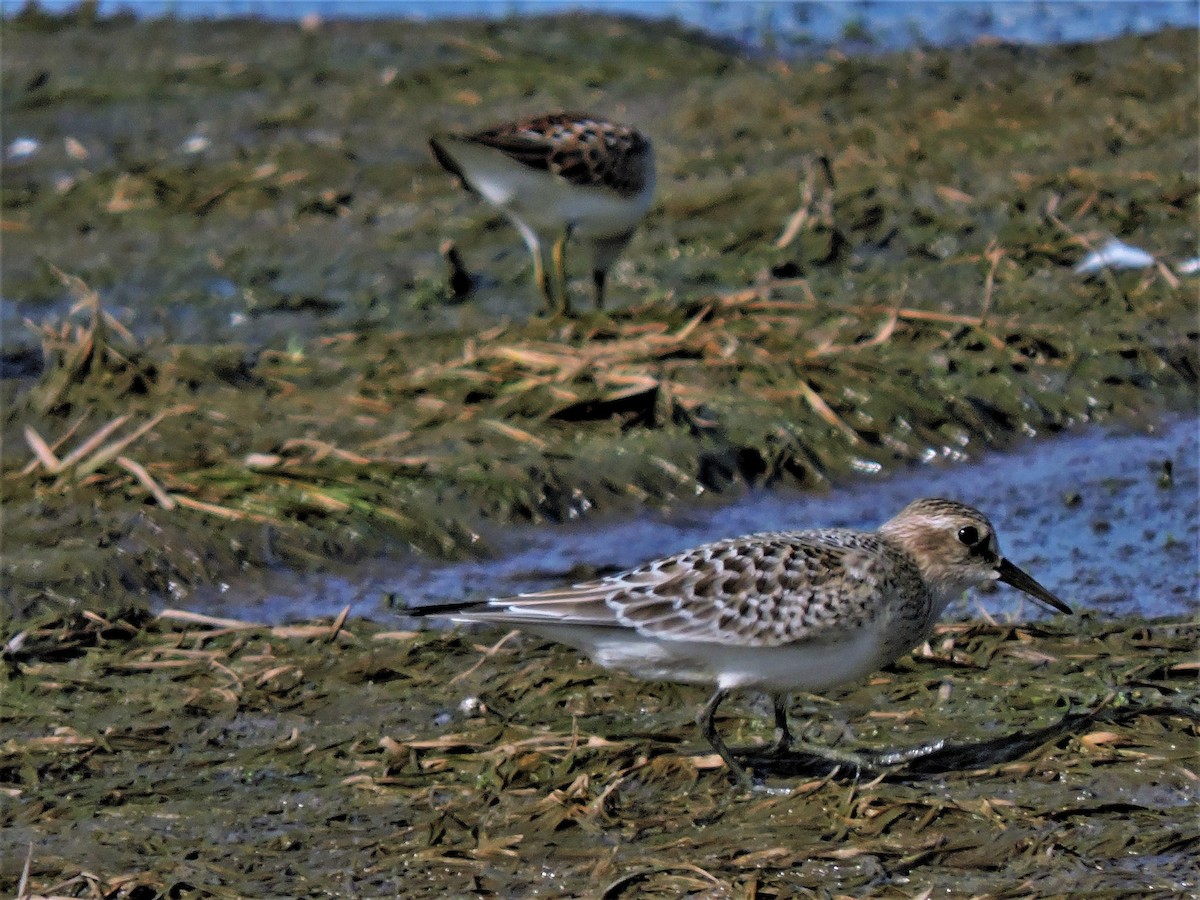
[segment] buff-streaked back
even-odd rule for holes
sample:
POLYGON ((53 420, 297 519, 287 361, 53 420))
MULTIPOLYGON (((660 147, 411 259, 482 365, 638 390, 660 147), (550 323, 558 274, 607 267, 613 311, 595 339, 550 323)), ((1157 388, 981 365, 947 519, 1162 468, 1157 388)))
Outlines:
POLYGON ((635 128, 581 113, 564 112, 544 115, 496 125, 463 137, 468 141, 490 147, 531 168, 549 171, 578 186, 606 187, 623 196, 634 196, 641 192, 653 177, 652 142, 635 128))

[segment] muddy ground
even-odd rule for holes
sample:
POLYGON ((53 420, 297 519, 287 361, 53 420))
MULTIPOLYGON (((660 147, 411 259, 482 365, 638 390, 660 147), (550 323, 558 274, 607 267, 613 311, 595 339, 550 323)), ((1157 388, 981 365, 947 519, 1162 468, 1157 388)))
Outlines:
POLYGON ((1195 404, 1197 332, 1195 282, 1169 265, 1195 253, 1197 33, 1188 30, 1059 49, 986 46, 873 57, 785 61, 754 57, 691 32, 606 18, 414 23, 131 22, 29 16, 6 25, 5 134, 39 139, 38 153, 6 162, 3 190, 4 404, 3 433, 4 577, 10 614, 71 610, 168 592, 184 603, 194 586, 263 564, 309 571, 382 554, 483 555, 490 529, 512 522, 548 523, 687 502, 749 484, 818 488, 871 467, 895 468, 949 453, 970 456, 1024 436, 1195 404), (526 251, 510 227, 440 172, 424 146, 428 133, 564 106, 643 124, 658 148, 659 200, 613 274, 611 315, 589 313, 584 282, 576 285, 579 319, 542 318, 526 251), (1160 266, 1083 278, 1070 267, 1113 234, 1162 256, 1160 266), (438 245, 452 238, 483 285, 474 297, 453 303, 438 245))
MULTIPOLYGON (((1024 626, 969 623, 944 626, 929 646, 853 689, 796 699, 790 711, 801 735, 810 743, 869 749, 908 747, 946 736, 954 746, 910 768, 876 772, 833 771, 798 752, 776 760, 747 755, 778 794, 747 794, 732 786, 691 720, 705 696, 701 689, 640 683, 595 668, 561 647, 485 633, 389 632, 360 621, 263 628, 134 617, 59 621, 27 633, 4 686, 4 740, 0 747, 0 823, 6 836, 0 883, 11 894, 29 857, 30 884, 48 895, 132 897, 527 896, 580 897, 987 896, 1179 897, 1200 886, 1196 815, 1196 624, 1109 622, 1090 617, 1024 626)), ((760 746, 772 739, 769 706, 730 703, 717 723, 731 745, 760 746)))
MULTIPOLYGON (((759 764, 780 795, 740 795, 699 743, 691 719, 701 693, 604 674, 563 649, 489 634, 389 633, 366 621, 262 627, 147 616, 150 599, 186 606, 197 588, 250 569, 352 572, 356 560, 483 556, 496 529, 690 505, 744 486, 812 488, 937 457, 969 458, 1030 436, 1196 408, 1196 283, 1174 266, 1196 252, 1198 56, 1194 29, 1071 47, 981 46, 868 57, 764 58, 681 29, 606 18, 416 23, 143 22, 29 15, 4 23, 4 139, 36 138, 36 152, 5 159, 2 199, 4 681, 0 685, 0 891, 78 896, 906 896, 1177 896, 1196 891, 1195 626, 1182 621, 1080 618, 1028 626, 957 623, 895 669, 836 695, 798 698, 792 712, 814 742, 886 747, 948 734, 966 744, 918 771, 833 773, 800 756, 759 764), (527 256, 511 228, 452 184, 425 152, 427 134, 555 108, 583 108, 644 126, 657 146, 660 186, 655 208, 612 274, 610 313, 591 312, 580 277, 574 320, 541 317, 527 256), (1157 255, 1154 267, 1082 277, 1071 266, 1114 235, 1157 255), (452 297, 439 245, 454 239, 479 285, 471 298, 452 297)), ((737 743, 769 739, 762 707, 728 708, 719 726, 737 743)))

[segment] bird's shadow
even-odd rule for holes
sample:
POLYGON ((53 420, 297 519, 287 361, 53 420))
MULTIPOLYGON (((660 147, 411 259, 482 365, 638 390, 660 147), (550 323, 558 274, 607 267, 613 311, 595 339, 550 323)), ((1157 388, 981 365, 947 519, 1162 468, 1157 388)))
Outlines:
POLYGON ((890 781, 914 781, 954 772, 982 769, 1015 761, 1048 742, 1061 737, 1081 733, 1098 722, 1114 725, 1126 724, 1141 716, 1182 716, 1200 722, 1200 715, 1189 710, 1163 706, 1149 707, 1126 706, 1118 708, 1101 707, 1090 711, 1069 713, 1053 724, 1031 731, 1017 731, 984 741, 968 743, 939 742, 921 747, 883 752, 867 751, 853 754, 854 760, 827 757, 815 752, 797 748, 777 754, 763 752, 762 748, 735 749, 733 753, 748 768, 761 777, 833 777, 848 779, 883 776, 890 781))

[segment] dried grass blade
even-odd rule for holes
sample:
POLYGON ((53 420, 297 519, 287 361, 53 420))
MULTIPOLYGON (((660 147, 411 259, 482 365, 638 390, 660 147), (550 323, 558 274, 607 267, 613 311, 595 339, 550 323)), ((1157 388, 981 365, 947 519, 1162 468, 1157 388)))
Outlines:
POLYGON ((165 660, 161 660, 127 662, 121 661, 110 663, 111 668, 128 671, 150 671, 172 669, 180 669, 199 666, 199 662, 194 659, 173 659, 165 660))
POLYGON ((170 495, 179 505, 235 521, 246 519, 253 521, 270 524, 283 524, 272 518, 261 514, 251 513, 194 499, 186 495, 176 493, 170 495))
POLYGON ((36 463, 40 463, 50 474, 56 474, 62 469, 62 464, 45 441, 32 426, 26 425, 24 429, 24 437, 37 459, 31 461, 31 466, 25 466, 31 471, 36 468, 36 463))
POLYGON ((337 458, 355 465, 368 465, 377 461, 376 460, 353 452, 336 447, 332 450, 333 455, 337 458))
POLYGON ((896 330, 900 318, 898 310, 892 310, 888 318, 873 337, 860 343, 846 344, 824 343, 805 354, 809 358, 814 358, 826 355, 857 350, 882 344, 889 340, 896 330))
POLYGON ((531 368, 550 369, 557 369, 570 364, 574 361, 570 356, 558 353, 549 353, 517 347, 501 347, 494 351, 494 355, 502 359, 506 359, 531 368))
POLYGON ((81 462, 77 467, 77 471, 80 476, 88 474, 114 458, 125 448, 154 428, 166 417, 184 412, 191 411, 195 407, 187 406, 177 406, 159 413, 128 435, 99 450, 85 462, 81 462))
POLYGON ((23 900, 31 896, 28 889, 33 853, 33 843, 31 840, 26 856, 17 888, 17 900, 23 900))
POLYGON ((980 327, 984 324, 981 318, 963 315, 939 313, 929 311, 905 308, 896 309, 896 313, 901 319, 920 321, 927 321, 951 324, 967 325, 980 327))
POLYGON ((296 666, 289 664, 283 664, 269 669, 259 675, 254 682, 255 686, 261 687, 269 682, 273 679, 290 671, 296 671, 296 666))
POLYGON ((546 450, 549 446, 545 441, 529 432, 495 419, 482 420, 481 424, 491 430, 519 442, 529 444, 539 450, 546 450))
POLYGON ((73 313, 83 309, 99 307, 99 293, 89 286, 81 277, 69 274, 55 266, 51 264, 49 267, 51 271, 70 292, 74 297, 76 302, 71 311, 73 313))
POLYGON ((57 438, 51 446, 51 449, 57 452, 75 433, 86 420, 91 411, 89 406, 68 428, 64 433, 57 438))
POLYGON ((1160 260, 1155 260, 1155 266, 1158 272, 1173 290, 1177 290, 1180 286, 1180 281, 1166 264, 1160 260))
MULTIPOLYGON (((275 626, 271 628, 272 636, 284 639, 298 639, 307 640, 321 638, 332 640, 330 636, 330 626, 323 624, 317 624, 311 625, 300 624, 294 625, 275 626)), ((337 636, 336 632, 333 637, 337 636)))
POLYGON ((783 230, 775 242, 775 248, 780 249, 787 247, 797 236, 808 220, 814 196, 813 179, 813 166, 811 160, 805 165, 805 177, 800 202, 797 209, 790 217, 783 230))
POLYGON ((341 611, 331 626, 327 641, 331 642, 336 639, 338 635, 341 631, 347 619, 351 609, 351 605, 346 605, 341 611))
POLYGON ((343 460, 360 465, 371 463, 372 459, 339 448, 335 445, 325 441, 303 438, 296 438, 285 441, 280 450, 285 453, 296 448, 304 448, 314 450, 313 462, 319 461, 331 455, 343 460))
POLYGON ((234 619, 224 618, 183 610, 169 608, 161 611, 156 618, 163 620, 178 621, 211 626, 217 628, 245 630, 264 628, 264 625, 234 619))
POLYGON ((20 746, 22 750, 56 749, 63 747, 88 747, 95 746, 98 742, 96 738, 82 736, 69 727, 62 729, 56 729, 57 733, 41 737, 28 738, 21 742, 20 746))
POLYGON ((856 446, 862 443, 861 437, 840 417, 828 405, 816 390, 804 380, 800 379, 798 384, 811 408, 826 422, 840 431, 845 435, 851 444, 856 446))
POLYGON ((100 428, 64 458, 61 462, 61 469, 67 469, 75 465, 98 447, 115 431, 127 422, 130 417, 126 414, 115 418, 100 428))
POLYGON ((132 474, 163 508, 169 511, 175 509, 177 504, 146 470, 143 466, 131 459, 123 455, 116 458, 117 464, 132 474))
POLYGON ((753 301, 766 299, 762 288, 755 287, 741 289, 727 294, 718 295, 716 299, 722 307, 733 307, 747 304, 753 301))
POLYGON ((702 307, 699 313, 690 320, 670 337, 677 341, 682 342, 711 314, 713 307, 711 302, 702 307))
POLYGON ((412 430, 404 430, 371 440, 362 444, 362 449, 369 449, 374 450, 405 442, 409 440, 414 436, 412 430))
POLYGON ((993 299, 996 271, 1001 260, 1006 253, 993 239, 985 250, 984 256, 989 262, 989 268, 985 277, 984 288, 984 296, 981 306, 980 319, 981 323, 986 320, 990 312, 993 299))
POLYGON ((480 748, 486 745, 474 740, 470 740, 467 734, 463 733, 445 735, 432 739, 396 742, 403 748, 420 749, 480 748))
POLYGON ((351 504, 343 499, 334 496, 323 489, 310 484, 300 486, 300 492, 304 499, 308 500, 328 512, 337 513, 348 512, 351 508, 351 504))
POLYGON ((554 384, 555 375, 530 375, 515 381, 504 384, 500 392, 504 395, 520 395, 537 388, 554 384))
POLYGON ((668 328, 668 324, 664 321, 642 322, 634 321, 620 324, 617 329, 618 333, 623 336, 642 335, 647 333, 654 334, 665 334, 668 328))
POLYGON ((378 641, 384 640, 407 641, 416 637, 422 632, 416 631, 390 631, 386 632, 379 632, 372 635, 370 639, 378 641))
MULTIPOLYGON (((78 429, 88 417, 90 410, 87 410, 74 421, 65 432, 56 439, 53 443, 49 445, 51 451, 57 451, 78 429)), ((33 459, 24 467, 20 471, 20 475, 28 475, 32 473, 40 463, 40 459, 33 459)))
POLYGON ((522 634, 519 630, 513 629, 506 634, 497 642, 485 651, 477 661, 468 669, 454 676, 449 683, 454 684, 471 676, 483 663, 497 652, 510 640, 522 634))
POLYGON ((363 408, 373 413, 380 415, 386 415, 394 412, 394 405, 385 401, 374 398, 365 397, 361 395, 353 395, 347 400, 351 405, 363 408))
POLYGON ((127 343, 131 345, 136 343, 133 333, 128 329, 117 319, 110 313, 105 310, 101 309, 100 313, 106 326, 115 332, 127 343))
POLYGON ((660 381, 652 376, 638 373, 631 373, 613 372, 608 375, 604 385, 607 390, 599 399, 605 401, 611 401, 633 396, 652 390, 661 386, 660 381))

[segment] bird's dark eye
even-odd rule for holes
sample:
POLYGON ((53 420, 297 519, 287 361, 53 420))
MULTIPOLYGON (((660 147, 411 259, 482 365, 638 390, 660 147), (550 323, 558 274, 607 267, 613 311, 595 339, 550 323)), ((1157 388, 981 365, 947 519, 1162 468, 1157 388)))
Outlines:
POLYGON ((978 529, 974 526, 969 525, 960 528, 957 535, 960 542, 969 547, 974 547, 980 542, 981 538, 978 529))

